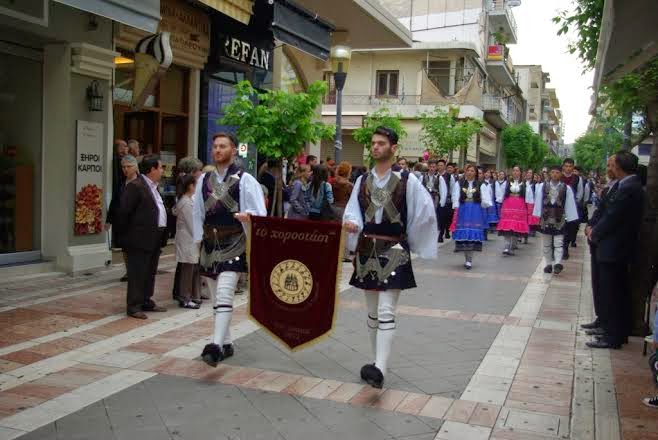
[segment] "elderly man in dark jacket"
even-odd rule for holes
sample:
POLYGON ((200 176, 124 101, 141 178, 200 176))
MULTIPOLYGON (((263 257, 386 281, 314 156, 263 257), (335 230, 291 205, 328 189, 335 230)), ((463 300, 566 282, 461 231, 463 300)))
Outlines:
POLYGON ((127 254, 127 274, 128 278, 127 299, 127 314, 132 317, 145 320, 148 316, 143 312, 162 312, 167 310, 163 307, 157 306, 153 300, 155 278, 161 249, 166 243, 167 213, 157 187, 163 173, 163 168, 158 155, 146 155, 140 165, 141 175, 132 182, 127 185, 121 199, 118 215, 118 220, 122 236, 122 245, 127 254))
POLYGON ((603 323, 605 334, 597 340, 586 343, 593 348, 607 348, 618 349, 626 341, 631 325, 631 298, 629 289, 628 266, 636 252, 638 244, 638 234, 643 212, 645 194, 639 178, 636 174, 638 167, 638 157, 627 151, 620 151, 615 154, 614 173, 617 180, 616 187, 610 190, 605 210, 596 223, 586 229, 587 236, 596 247, 596 257, 599 266, 598 275, 598 286, 601 291, 602 303, 605 319, 603 323))

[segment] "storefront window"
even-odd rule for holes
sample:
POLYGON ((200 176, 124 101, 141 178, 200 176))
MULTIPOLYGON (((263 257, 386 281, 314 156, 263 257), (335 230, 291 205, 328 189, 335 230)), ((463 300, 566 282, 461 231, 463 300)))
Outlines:
POLYGON ((18 261, 11 254, 39 250, 40 244, 41 157, 42 103, 42 62, 35 59, 28 59, 0 52, 0 264, 18 261))

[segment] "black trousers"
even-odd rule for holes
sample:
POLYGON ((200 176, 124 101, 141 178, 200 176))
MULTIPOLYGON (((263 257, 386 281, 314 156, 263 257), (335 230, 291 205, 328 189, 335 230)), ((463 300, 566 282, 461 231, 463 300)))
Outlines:
POLYGON ((597 319, 600 323, 600 327, 604 328, 606 319, 605 313, 606 311, 603 303, 599 277, 600 267, 596 255, 596 245, 590 242, 591 268, 591 280, 594 308, 597 319))
POLYGON ((155 306, 155 302, 151 299, 154 293, 155 278, 161 251, 159 248, 151 252, 137 250, 127 250, 127 271, 128 280, 127 291, 127 313, 129 314, 144 310, 145 311, 152 310, 155 306))
POLYGON ((602 302, 605 312, 605 319, 604 328, 608 342, 614 345, 618 345, 622 344, 630 333, 631 327, 631 299, 628 267, 628 263, 611 262, 599 262, 598 263, 599 268, 598 273, 599 284, 598 287, 602 297, 602 302))
POLYGON ((446 206, 438 208, 439 237, 441 238, 449 234, 449 228, 452 222, 453 210, 451 204, 446 203, 446 206))
POLYGON ((577 242, 576 241, 580 225, 580 219, 572 222, 567 222, 565 226, 565 230, 564 247, 567 247, 569 244, 577 242))
POLYGON ((180 296, 180 282, 182 263, 177 263, 172 291, 172 296, 174 300, 178 299, 180 296))

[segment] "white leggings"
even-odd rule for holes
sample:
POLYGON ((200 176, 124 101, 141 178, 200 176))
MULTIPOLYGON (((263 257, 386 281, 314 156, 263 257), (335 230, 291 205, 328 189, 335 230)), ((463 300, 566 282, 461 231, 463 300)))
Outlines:
POLYGON ((222 272, 216 280, 208 278, 207 281, 210 293, 214 293, 214 310, 215 318, 213 338, 213 343, 219 345, 226 345, 232 343, 229 326, 232 318, 234 296, 238 281, 240 277, 240 273, 234 272, 222 272))
POLYGON ((388 360, 396 327, 396 308, 400 294, 400 290, 387 290, 385 291, 365 291, 366 302, 368 314, 367 324, 372 347, 375 357, 375 365, 384 374, 386 374, 388 360))
POLYGON ((557 235, 543 234, 543 251, 546 262, 546 265, 557 264, 561 264, 563 256, 563 251, 564 235, 557 235))

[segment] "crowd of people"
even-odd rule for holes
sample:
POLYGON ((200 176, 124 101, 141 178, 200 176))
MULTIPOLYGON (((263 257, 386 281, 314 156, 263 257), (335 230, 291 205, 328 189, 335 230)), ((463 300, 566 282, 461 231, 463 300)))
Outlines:
MULTIPOLYGON (((182 159, 177 166, 176 236, 175 245, 177 266, 173 293, 181 308, 198 309, 205 298, 214 300, 215 326, 211 343, 204 347, 201 358, 211 366, 234 354, 229 328, 237 286, 247 273, 245 225, 251 215, 284 217, 295 220, 343 222, 354 271, 350 284, 365 291, 368 312, 367 323, 376 361, 361 368, 363 381, 381 388, 386 372, 395 325, 395 311, 400 292, 416 286, 410 254, 434 259, 439 243, 452 238, 455 252, 464 254, 464 268, 471 271, 475 253, 481 252, 490 232, 503 236, 501 254, 513 258, 520 244, 537 234, 541 235, 546 274, 560 274, 584 222, 592 257, 592 283, 597 320, 582 327, 598 338, 587 344, 594 348, 618 348, 626 342, 630 327, 630 306, 628 294, 628 264, 641 215, 643 191, 637 175, 637 157, 623 150, 609 159, 607 176, 587 175, 567 157, 561 167, 555 166, 536 172, 513 166, 509 171, 468 164, 460 170, 455 163, 430 158, 412 163, 403 157, 396 158, 398 134, 384 126, 374 132, 371 147, 373 168, 353 167, 349 162, 320 161, 310 154, 283 166, 280 161, 266 161, 253 178, 236 159, 237 138, 231 133, 218 133, 213 137, 212 164, 205 166, 193 156, 182 159), (588 204, 598 207, 590 219, 588 204)), ((117 156, 122 174, 117 179, 106 223, 115 226, 114 245, 123 248, 127 271, 127 314, 145 320, 147 312, 165 311, 152 300, 159 254, 166 241, 167 212, 157 188, 163 171, 158 156, 130 150, 130 142, 117 141, 117 156)))

